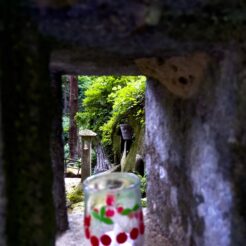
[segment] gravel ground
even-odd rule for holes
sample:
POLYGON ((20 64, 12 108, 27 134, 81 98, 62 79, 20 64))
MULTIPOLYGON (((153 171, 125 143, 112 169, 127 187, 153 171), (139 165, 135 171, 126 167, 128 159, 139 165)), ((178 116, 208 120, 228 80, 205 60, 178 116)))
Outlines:
MULTIPOLYGON (((68 214, 69 224, 69 230, 64 233, 64 234, 57 238, 56 245, 57 246, 84 246, 85 244, 84 240, 83 219, 83 211, 79 211, 79 213, 76 209, 76 211, 68 214)), ((65 178, 65 184, 67 194, 69 192, 80 183, 81 178, 65 178)))
POLYGON ((80 182, 81 179, 79 178, 65 178, 65 184, 66 192, 70 192, 71 190, 72 189, 77 186, 80 182))
POLYGON ((72 213, 68 215, 69 219, 69 230, 57 239, 56 246, 84 246, 85 244, 85 240, 83 226, 83 213, 72 213))

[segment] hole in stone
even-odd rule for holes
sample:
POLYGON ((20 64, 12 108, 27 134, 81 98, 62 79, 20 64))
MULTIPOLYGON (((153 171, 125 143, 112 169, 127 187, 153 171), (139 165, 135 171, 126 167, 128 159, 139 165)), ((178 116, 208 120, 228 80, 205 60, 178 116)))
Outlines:
POLYGON ((157 60, 157 62, 159 66, 164 64, 165 62, 163 58, 162 57, 158 57, 157 60))
MULTIPOLYGON (((145 208, 147 204, 146 191, 147 183, 144 153, 140 152, 144 144, 144 101, 146 77, 142 76, 87 76, 63 75, 61 78, 63 97, 63 138, 65 157, 65 182, 66 186, 68 203, 70 207, 69 214, 75 211, 80 211, 80 207, 83 202, 82 190, 79 183, 89 176, 107 171, 120 171, 121 164, 131 172, 141 175, 141 186, 142 204, 145 208), (112 121, 112 107, 120 108, 118 116, 122 120, 111 126, 110 119, 112 121), (114 137, 113 141, 108 141, 100 131, 102 126, 106 126, 104 133, 109 132, 114 137), (134 134, 127 134, 122 130, 124 125, 131 126, 134 134), (128 108, 132 103, 131 99, 136 103, 134 110, 128 108), (76 118, 76 122, 77 130, 72 130, 73 122, 76 118), (92 139, 91 130, 98 135, 92 139), (126 103, 125 107, 120 103, 119 98, 126 103), (71 106, 72 102, 76 104, 75 110, 71 106), (76 133, 80 132, 77 136, 73 136, 72 132, 76 133), (74 202, 73 197, 80 199, 74 202), (78 186, 81 193, 77 194, 78 186), (129 164, 129 159, 135 160, 129 164), (130 150, 137 149, 135 153, 130 150), (72 184, 77 188, 71 188, 72 184), (138 113, 137 117, 133 116, 138 113), (110 148, 105 147, 110 146, 110 148)), ((125 185, 124 180, 108 180, 107 184, 100 182, 95 189, 105 186, 111 189, 117 189, 125 185)), ((155 72, 153 68, 146 68, 151 73, 155 72)))
POLYGON ((189 83, 188 82, 187 78, 186 78, 182 76, 181 77, 180 76, 178 80, 181 84, 185 85, 189 83))
POLYGON ((190 75, 189 76, 190 83, 193 83, 194 81, 194 76, 190 75))

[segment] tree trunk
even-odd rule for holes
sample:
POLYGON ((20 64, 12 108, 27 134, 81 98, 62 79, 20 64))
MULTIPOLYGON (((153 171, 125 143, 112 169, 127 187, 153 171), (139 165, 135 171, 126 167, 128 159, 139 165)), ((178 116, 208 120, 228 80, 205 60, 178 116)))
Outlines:
POLYGON ((77 76, 69 76, 70 86, 70 95, 69 99, 70 115, 70 119, 69 138, 69 143, 70 157, 71 159, 75 159, 77 156, 77 140, 78 136, 77 132, 77 128, 75 120, 75 116, 78 111, 78 81, 77 76))
POLYGON ((95 168, 94 172, 97 173, 105 171, 111 168, 110 163, 108 158, 104 150, 102 145, 101 145, 99 141, 96 144, 96 149, 97 163, 95 167, 95 168))
POLYGON ((84 180, 91 175, 91 140, 82 139, 82 151, 81 168, 82 166, 81 173, 81 182, 82 184, 84 180))
POLYGON ((58 235, 68 229, 68 222, 66 204, 65 192, 64 173, 64 148, 62 134, 63 129, 62 128, 62 99, 61 78, 60 74, 54 74, 52 77, 52 97, 54 101, 55 106, 55 110, 53 118, 52 126, 51 145, 51 153, 53 172, 54 179, 53 180, 53 195, 56 212, 56 228, 58 235))

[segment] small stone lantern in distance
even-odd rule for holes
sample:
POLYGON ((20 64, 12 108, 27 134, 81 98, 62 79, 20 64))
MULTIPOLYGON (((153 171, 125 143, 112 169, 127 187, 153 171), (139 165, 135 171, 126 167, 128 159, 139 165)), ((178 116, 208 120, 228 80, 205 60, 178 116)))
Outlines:
POLYGON ((79 135, 81 138, 81 180, 82 182, 88 177, 91 175, 91 147, 92 139, 98 135, 94 132, 88 129, 84 129, 79 131, 79 135))

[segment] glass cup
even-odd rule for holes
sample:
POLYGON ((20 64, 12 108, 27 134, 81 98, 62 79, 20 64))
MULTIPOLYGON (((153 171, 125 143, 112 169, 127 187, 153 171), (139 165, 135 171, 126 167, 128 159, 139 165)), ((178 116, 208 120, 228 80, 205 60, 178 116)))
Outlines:
POLYGON ((144 246, 144 227, 143 214, 141 204, 140 179, 135 174, 129 173, 109 173, 107 174, 99 174, 86 179, 83 184, 85 199, 84 228, 85 236, 87 245, 96 246, 114 246, 118 245, 123 246, 144 246))

